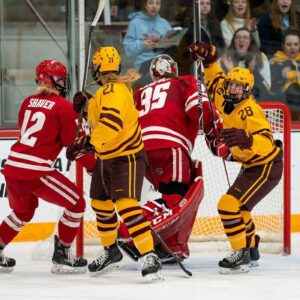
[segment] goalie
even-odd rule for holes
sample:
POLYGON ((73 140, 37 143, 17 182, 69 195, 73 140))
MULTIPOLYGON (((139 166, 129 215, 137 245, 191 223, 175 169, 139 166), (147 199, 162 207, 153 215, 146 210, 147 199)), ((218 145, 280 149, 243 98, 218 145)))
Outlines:
MULTIPOLYGON (((199 129, 199 117, 203 115, 203 130, 209 141, 216 132, 212 126, 212 118, 218 119, 215 110, 213 118, 210 109, 206 92, 202 85, 202 108, 199 115, 199 94, 197 82, 192 75, 178 76, 177 71, 177 64, 169 55, 161 54, 152 59, 149 72, 154 82, 139 89, 134 96, 139 114, 139 119, 142 129, 143 140, 147 154, 149 166, 145 176, 156 190, 161 193, 161 198, 146 203, 143 207, 143 213, 151 223, 152 228, 156 230, 175 255, 182 260, 189 257, 188 241, 198 209, 203 197, 203 182, 200 162, 192 162, 191 155, 199 129)), ((129 236, 126 226, 122 223, 119 229, 119 243, 133 258, 138 259, 138 254, 129 236)), ((157 254, 165 264, 175 261, 168 251, 159 241, 155 241, 157 254)), ((225 146, 222 150, 224 154, 218 154, 225 155, 230 151, 225 146)))

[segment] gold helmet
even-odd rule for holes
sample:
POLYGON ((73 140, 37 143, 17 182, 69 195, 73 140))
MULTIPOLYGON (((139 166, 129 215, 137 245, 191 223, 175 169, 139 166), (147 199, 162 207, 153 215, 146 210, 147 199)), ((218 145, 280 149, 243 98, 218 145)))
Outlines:
POLYGON ((94 66, 93 76, 96 81, 98 79, 100 74, 105 73, 111 72, 115 72, 119 73, 120 72, 120 68, 121 58, 116 48, 115 48, 111 46, 107 47, 99 47, 94 54, 92 58, 92 62, 94 66))
POLYGON ((249 86, 249 89, 252 89, 254 85, 254 77, 252 72, 247 68, 235 67, 228 72, 225 78, 226 81, 234 81, 242 83, 249 86))
POLYGON ((250 70, 246 68, 235 67, 226 74, 223 86, 224 88, 224 112, 229 115, 234 109, 235 105, 249 98, 251 91, 254 85, 254 76, 250 70), (229 89, 229 85, 234 82, 242 84, 242 94, 235 93, 229 89))

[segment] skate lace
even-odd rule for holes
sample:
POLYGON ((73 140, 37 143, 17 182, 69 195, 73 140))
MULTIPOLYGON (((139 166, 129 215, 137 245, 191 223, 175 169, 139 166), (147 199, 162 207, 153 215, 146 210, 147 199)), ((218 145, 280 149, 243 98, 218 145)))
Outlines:
POLYGON ((108 251, 106 251, 104 250, 99 257, 100 258, 97 258, 94 262, 97 266, 102 265, 105 263, 109 256, 109 255, 108 251))
POLYGON ((152 267, 156 266, 157 264, 157 257, 153 254, 152 253, 147 255, 146 255, 142 258, 141 263, 139 269, 142 270, 152 267))
POLYGON ((67 258, 68 261, 72 264, 74 264, 76 260, 76 258, 72 252, 71 248, 65 248, 64 251, 65 249, 65 254, 67 258))
POLYGON ((226 260, 230 262, 231 263, 238 261, 240 259, 241 259, 243 253, 242 250, 236 250, 238 251, 233 251, 230 256, 226 257, 226 260))

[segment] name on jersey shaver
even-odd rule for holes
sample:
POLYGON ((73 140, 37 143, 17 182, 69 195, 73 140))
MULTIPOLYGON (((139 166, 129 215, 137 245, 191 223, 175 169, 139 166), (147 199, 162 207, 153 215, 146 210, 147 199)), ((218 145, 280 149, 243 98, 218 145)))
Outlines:
POLYGON ((39 107, 44 108, 49 110, 53 109, 52 108, 55 104, 55 102, 43 99, 39 99, 34 98, 30 99, 30 105, 29 103, 28 107, 39 107))

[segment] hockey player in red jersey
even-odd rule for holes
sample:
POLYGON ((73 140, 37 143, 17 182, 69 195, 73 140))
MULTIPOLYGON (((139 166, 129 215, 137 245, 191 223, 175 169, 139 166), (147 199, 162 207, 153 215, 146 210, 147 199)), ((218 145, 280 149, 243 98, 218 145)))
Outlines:
MULTIPOLYGON (((212 113, 210 109, 206 91, 202 85, 202 108, 199 115, 199 93, 196 79, 192 75, 177 76, 177 64, 170 56, 163 54, 154 58, 151 63, 150 72, 153 82, 138 90, 134 96, 139 113, 139 119, 142 129, 143 140, 148 158, 149 167, 146 176, 155 189, 162 194, 161 199, 147 202, 144 206, 143 212, 152 223, 153 228, 159 222, 168 223, 168 217, 176 215, 177 210, 183 224, 176 229, 174 225, 172 234, 161 234, 168 246, 179 258, 183 259, 189 256, 188 240, 198 208, 203 196, 203 185, 198 194, 192 201, 198 201, 196 205, 191 205, 183 214, 180 210, 190 200, 185 197, 193 182, 193 174, 194 168, 191 156, 196 137, 199 131, 199 116, 203 116, 203 131, 207 134, 212 133, 212 113)), ((163 262, 173 261, 167 250, 157 243, 156 250, 163 262)), ((123 223, 119 230, 121 238, 127 235, 123 223)), ((175 220, 170 218, 170 222, 175 220)), ((156 230, 159 231, 159 225, 156 230)))
MULTIPOLYGON (((5 165, 2 171, 6 180, 9 203, 12 211, 4 220, 0 226, 0 272, 11 272, 16 264, 15 259, 4 256, 3 250, 32 218, 39 203, 39 198, 65 208, 58 223, 58 236, 55 236, 55 247, 52 259, 53 264, 52 273, 81 273, 86 271, 87 261, 81 257, 72 257, 70 247, 76 235, 85 210, 85 202, 75 185, 53 167, 53 163, 62 149, 72 143, 76 135, 76 121, 78 117, 72 108, 72 104, 64 98, 69 89, 67 69, 62 63, 56 60, 45 60, 37 65, 36 70, 37 93, 26 98, 21 106, 18 117, 18 123, 20 130, 20 136, 12 147, 5 165)), ((87 154, 79 159, 83 166, 92 172, 95 162, 94 154, 87 154)))

